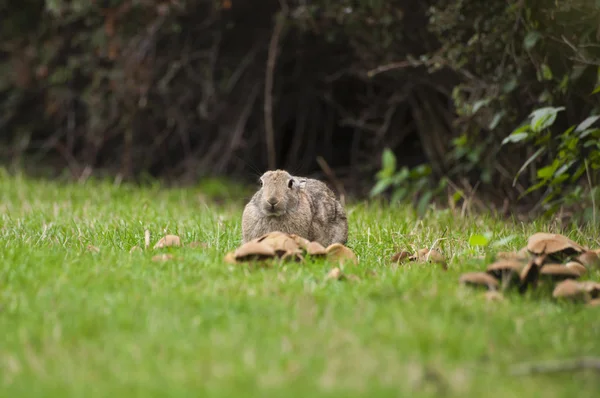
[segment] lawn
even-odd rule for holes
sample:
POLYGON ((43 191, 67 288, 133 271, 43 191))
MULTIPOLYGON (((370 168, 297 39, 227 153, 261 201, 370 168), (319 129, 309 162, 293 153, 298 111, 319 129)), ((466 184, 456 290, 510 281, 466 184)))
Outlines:
MULTIPOLYGON (((509 372, 515 363, 600 355, 600 309, 553 301, 548 295, 508 295, 503 302, 487 302, 481 292, 457 284, 461 272, 483 269, 486 263, 474 258, 486 253, 484 248, 468 246, 470 235, 490 233, 496 250, 520 249, 533 231, 556 231, 550 224, 506 222, 491 217, 462 217, 447 210, 431 210, 423 220, 418 220, 409 206, 388 208, 372 203, 349 204, 350 246, 360 258, 360 265, 344 271, 358 276, 360 280, 324 280, 332 265, 323 260, 253 269, 224 263, 221 258, 240 243, 242 207, 249 191, 208 181, 191 188, 167 189, 155 185, 142 188, 95 181, 75 185, 33 180, 1 174, 0 186, 0 397, 82 396, 262 396, 292 397, 355 396, 591 397, 600 395, 600 375, 587 371, 559 374, 515 376, 509 372), (166 233, 178 234, 184 242, 205 242, 207 247, 168 249, 176 258, 163 262, 151 261, 156 251, 129 252, 134 245, 143 245, 145 229, 150 230, 153 244, 166 233), (430 264, 390 265, 394 247, 410 247, 420 248, 434 245, 449 259, 449 270, 430 264)), ((591 229, 562 231, 581 244, 600 248, 598 232, 591 229)), ((591 276, 600 281, 600 271, 591 276)))

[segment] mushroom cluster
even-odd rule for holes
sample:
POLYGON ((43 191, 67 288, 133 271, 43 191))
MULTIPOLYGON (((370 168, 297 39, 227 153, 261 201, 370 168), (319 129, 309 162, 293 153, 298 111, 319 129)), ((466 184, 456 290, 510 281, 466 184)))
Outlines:
POLYGON ((510 288, 517 288, 519 292, 523 293, 529 289, 541 286, 553 286, 553 297, 566 299, 581 300, 592 305, 600 305, 600 283, 589 281, 577 281, 594 269, 600 269, 600 250, 594 251, 582 246, 563 235, 539 232, 529 238, 527 246, 518 252, 510 253, 497 253, 496 261, 488 265, 485 272, 471 272, 461 275, 459 282, 466 285, 484 287, 492 291, 504 291, 510 288))
POLYGON ((326 258, 340 263, 349 262, 356 265, 359 261, 353 251, 347 247, 339 243, 332 244, 326 248, 316 241, 310 241, 304 238, 294 234, 289 234, 278 231, 273 231, 243 244, 234 251, 226 254, 224 258, 225 263, 238 264, 246 262, 262 262, 270 260, 289 261, 303 262, 306 256, 326 258))

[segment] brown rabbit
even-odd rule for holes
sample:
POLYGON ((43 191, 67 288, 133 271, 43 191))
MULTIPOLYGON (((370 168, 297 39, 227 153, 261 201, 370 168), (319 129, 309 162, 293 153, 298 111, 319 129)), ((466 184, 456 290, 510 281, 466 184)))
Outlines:
POLYGON ((260 179, 261 187, 253 196, 248 204, 244 208, 242 220, 242 234, 244 243, 272 231, 279 231, 290 234, 296 234, 309 240, 318 242, 326 247, 333 243, 346 244, 348 235, 348 229, 347 218, 343 207, 334 194, 323 182, 313 179, 293 176, 283 170, 265 172, 260 179))

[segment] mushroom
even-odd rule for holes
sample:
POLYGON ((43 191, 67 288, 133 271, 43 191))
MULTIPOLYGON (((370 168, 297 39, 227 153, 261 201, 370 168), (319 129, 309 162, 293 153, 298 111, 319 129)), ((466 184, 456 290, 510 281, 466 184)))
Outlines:
POLYGON ((520 273, 524 266, 524 264, 518 261, 514 260, 499 260, 489 265, 486 272, 490 274, 499 279, 505 280, 509 280, 513 278, 518 278, 520 273))
POLYGON ((488 288, 488 290, 497 290, 499 284, 496 278, 489 274, 485 272, 470 272, 461 275, 459 279, 459 283, 472 286, 484 286, 488 288))
POLYGON ((540 270, 540 275, 555 281, 559 281, 567 279, 576 279, 580 277, 579 271, 575 269, 567 267, 561 264, 545 264, 540 270))
POLYGON ((263 244, 270 246, 274 251, 277 256, 281 257, 289 253, 293 253, 299 250, 299 245, 287 234, 279 232, 273 232, 258 238, 257 242, 263 244))
POLYGON ((568 255, 571 254, 581 253, 585 251, 585 248, 575 242, 564 236, 559 234, 553 234, 541 232, 534 234, 528 239, 527 250, 535 255, 563 253, 568 255))
POLYGON ((345 246, 339 243, 330 244, 326 249, 327 256, 329 259, 338 260, 340 263, 348 261, 354 264, 358 264, 358 260, 356 256, 352 250, 345 246))
POLYGON ((410 253, 406 251, 401 251, 396 253, 391 257, 391 262, 398 263, 402 262, 410 258, 410 253))
POLYGON ((582 264, 588 269, 600 269, 600 259, 598 255, 598 254, 593 251, 586 251, 584 252, 578 256, 576 260, 582 264))
POLYGON ((552 294, 554 298, 568 299, 576 301, 589 301, 591 297, 590 293, 585 290, 581 284, 573 280, 569 279, 564 281, 557 284, 552 294))
POLYGON ((324 247, 319 243, 315 241, 311 242, 310 242, 306 245, 305 249, 308 254, 312 256, 323 256, 327 254, 327 251, 325 247, 324 247))
POLYGON ((576 261, 569 261, 571 262, 567 262, 565 266, 570 269, 576 270, 579 274, 581 276, 587 273, 587 268, 583 265, 580 263, 576 261))
POLYGON ((181 240, 179 236, 175 235, 167 235, 162 238, 155 244, 154 249, 163 248, 165 247, 176 246, 178 247, 181 246, 181 240))
POLYGON ((234 252, 234 257, 236 261, 246 261, 259 260, 275 256, 276 254, 274 249, 270 246, 261 242, 251 241, 244 244, 238 248, 234 252))

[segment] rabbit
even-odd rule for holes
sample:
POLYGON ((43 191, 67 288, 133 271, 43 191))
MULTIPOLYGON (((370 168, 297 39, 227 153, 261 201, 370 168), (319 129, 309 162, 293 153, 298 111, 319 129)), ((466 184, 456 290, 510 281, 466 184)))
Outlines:
POLYGON ((346 244, 348 237, 348 225, 347 218, 344 208, 330 188, 321 181, 313 179, 293 176, 284 170, 272 170, 264 173, 260 178, 261 188, 256 192, 245 206, 242 217, 242 238, 243 244, 270 232, 278 231, 290 234, 295 234, 311 241, 315 241, 326 247, 334 243, 346 244))

